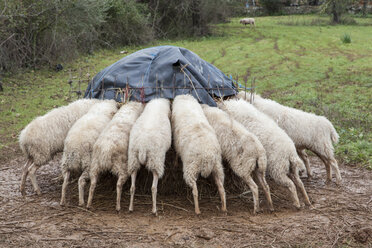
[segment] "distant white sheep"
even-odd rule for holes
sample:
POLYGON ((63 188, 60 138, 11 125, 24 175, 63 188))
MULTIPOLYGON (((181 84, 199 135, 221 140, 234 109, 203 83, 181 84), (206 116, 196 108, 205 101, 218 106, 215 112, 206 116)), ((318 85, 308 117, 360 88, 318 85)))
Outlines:
POLYGON ((240 20, 240 23, 245 25, 250 24, 250 26, 255 26, 255 19, 253 18, 244 18, 240 20))
POLYGON ((20 187, 21 194, 25 196, 25 185, 28 174, 29 175, 34 189, 38 195, 42 194, 38 185, 35 174, 38 168, 45 164, 53 158, 55 154, 63 151, 64 141, 68 132, 75 122, 85 114, 86 114, 93 105, 99 101, 95 99, 81 99, 73 102, 66 106, 64 106, 54 109, 46 114, 35 119, 22 130, 19 137, 19 142, 21 150, 27 158, 27 162, 23 167, 22 177, 20 187))
MULTIPOLYGON (((336 160, 334 156, 334 148, 332 143, 337 143, 339 138, 338 134, 332 124, 327 118, 282 105, 272 100, 262 98, 258 95, 254 95, 254 100, 253 104, 257 109, 271 117, 288 135, 294 142, 298 153, 305 163, 308 175, 310 178, 312 175, 309 162, 305 149, 312 151, 314 153, 322 160, 326 167, 327 175, 327 181, 332 181, 332 167, 335 171, 336 177, 336 183, 340 184, 342 179, 340 171, 336 160)), ((238 97, 243 98, 244 96, 244 92, 240 92, 238 97)))
POLYGON ((275 182, 288 188, 291 193, 295 208, 301 208, 297 194, 295 183, 300 189, 305 199, 305 204, 311 206, 311 204, 303 184, 299 177, 299 168, 303 167, 303 162, 298 156, 293 142, 289 137, 272 119, 256 109, 255 107, 242 99, 238 100, 234 99, 219 103, 218 106, 230 114, 235 119, 245 126, 248 130, 257 136, 266 151, 267 159, 267 171, 269 176, 274 179, 275 182))
POLYGON ((130 134, 128 154, 128 172, 131 176, 131 187, 130 192, 131 196, 130 201, 129 211, 133 211, 133 205, 135 189, 135 183, 137 172, 140 168, 141 165, 145 165, 148 170, 152 172, 153 176, 152 191, 152 198, 153 202, 152 211, 153 215, 157 213, 156 202, 157 189, 158 179, 163 177, 164 171, 164 167, 166 152, 170 149, 172 138, 171 140, 170 108, 170 102, 168 99, 161 98, 157 99, 154 99, 147 103, 143 112, 134 124, 130 134))
POLYGON ((172 127, 175 149, 177 153, 181 157, 183 164, 183 176, 185 181, 192 189, 196 214, 200 214, 198 198, 198 191, 196 182, 199 175, 206 178, 212 173, 219 192, 222 204, 221 210, 226 212, 226 200, 224 186, 224 174, 222 164, 221 149, 216 136, 215 132, 208 122, 199 103, 190 95, 179 95, 174 99, 172 107, 172 127))
POLYGON ((91 164, 91 157, 94 144, 102 131, 110 121, 117 110, 117 103, 113 100, 105 100, 98 103, 91 108, 88 113, 79 119, 72 127, 68 133, 64 145, 64 151, 61 164, 61 169, 64 180, 62 188, 61 200, 60 204, 65 205, 65 196, 70 175, 72 171, 82 172, 78 182, 79 188, 79 206, 84 206, 84 189, 87 179, 89 179, 89 168, 91 164))
POLYGON ((133 125, 143 110, 143 104, 138 102, 128 102, 121 107, 116 113, 113 118, 102 132, 95 143, 93 148, 92 159, 92 163, 90 169, 90 181, 91 181, 87 206, 87 209, 91 207, 93 197, 99 173, 106 171, 110 171, 118 177, 116 189, 117 189, 116 210, 120 211, 120 206, 122 187, 129 176, 127 169, 128 159, 129 136, 133 125))
POLYGON ((209 122, 209 123, 214 129, 221 147, 223 157, 227 161, 234 172, 245 181, 252 191, 254 203, 254 213, 260 212, 258 193, 258 188, 251 176, 254 171, 265 193, 271 211, 273 211, 273 207, 269 187, 265 179, 267 163, 266 152, 261 143, 255 135, 250 132, 241 124, 233 119, 226 113, 220 109, 206 105, 202 105, 203 111, 209 122))

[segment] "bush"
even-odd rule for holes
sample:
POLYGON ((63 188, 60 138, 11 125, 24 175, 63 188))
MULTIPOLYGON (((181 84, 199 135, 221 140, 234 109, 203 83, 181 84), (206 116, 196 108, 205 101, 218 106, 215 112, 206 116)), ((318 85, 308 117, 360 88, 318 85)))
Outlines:
POLYGON ((102 39, 106 41, 109 45, 140 44, 152 40, 153 36, 152 31, 149 25, 150 19, 150 14, 148 10, 146 5, 138 3, 133 0, 126 1, 118 0, 110 0, 108 3, 108 8, 106 12, 106 22, 102 25, 101 34, 102 39))
POLYGON ((271 15, 280 14, 283 7, 284 7, 285 3, 285 1, 279 0, 260 0, 260 4, 267 13, 269 15, 271 15))
POLYGON ((341 37, 341 41, 346 44, 347 43, 351 43, 351 38, 349 34, 345 34, 341 37))
POLYGON ((0 63, 1 69, 6 70, 16 69, 20 67, 35 67, 41 64, 49 63, 51 64, 69 59, 78 53, 76 51, 88 51, 92 49, 97 40, 99 35, 97 29, 104 21, 105 17, 106 3, 104 0, 99 1, 91 0, 76 0, 54 1, 45 0, 13 1, 8 1, 0 0, 0 9, 4 9, 0 25, 0 63))
POLYGON ((170 1, 166 0, 145 0, 149 7, 152 19, 152 27, 155 33, 156 37, 161 38, 178 37, 201 36, 207 35, 210 33, 209 24, 224 21, 229 15, 228 0, 174 0, 170 1))

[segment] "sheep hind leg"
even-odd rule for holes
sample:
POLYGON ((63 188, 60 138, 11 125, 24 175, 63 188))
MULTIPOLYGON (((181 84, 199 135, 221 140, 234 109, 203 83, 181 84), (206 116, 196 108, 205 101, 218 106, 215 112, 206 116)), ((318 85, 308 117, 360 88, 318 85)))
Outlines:
POLYGON ((227 211, 226 204, 226 197, 225 190, 223 184, 223 180, 219 174, 214 172, 213 175, 215 182, 217 186, 218 190, 221 200, 221 211, 225 212, 227 211))
POLYGON ((341 173, 340 172, 337 161, 336 160, 334 157, 332 157, 328 159, 328 162, 329 166, 335 170, 336 182, 337 185, 340 185, 342 181, 341 173))
POLYGON ((37 170, 38 168, 39 170, 39 166, 34 163, 29 167, 28 171, 29 175, 29 179, 30 178, 32 184, 35 191, 38 195, 41 195, 41 191, 38 185, 37 180, 35 174, 37 170))
POLYGON ((20 187, 20 191, 23 197, 24 195, 25 197, 25 187, 26 181, 28 174, 28 170, 30 166, 32 163, 31 159, 28 159, 24 166, 23 165, 22 174, 20 187))
POLYGON ((157 215, 156 199, 157 195, 158 176, 157 172, 153 171, 153 175, 152 192, 152 202, 153 200, 152 213, 156 215, 157 215))
POLYGON ((119 174, 119 175, 116 188, 117 192, 116 207, 116 211, 120 212, 119 211, 121 210, 121 206, 120 203, 121 201, 121 197, 123 185, 126 181, 128 177, 128 175, 126 174, 119 174))
POLYGON ((200 215, 201 212, 200 211, 198 197, 198 191, 196 181, 194 178, 191 183, 192 190, 194 202, 195 208, 195 213, 198 215, 200 215))
POLYGON ((326 168, 327 178, 326 177, 326 182, 327 184, 331 182, 332 180, 332 169, 329 163, 328 164, 328 160, 327 157, 324 156, 318 153, 313 151, 322 161, 324 164, 326 168))
POLYGON ((311 203, 309 199, 308 195, 304 187, 303 183, 300 178, 298 174, 296 173, 291 173, 290 176, 292 180, 295 184, 301 191, 305 199, 305 204, 310 207, 311 207, 311 203))
POLYGON ((247 183, 252 192, 254 204, 254 209, 253 213, 256 214, 259 212, 260 212, 259 202, 258 187, 257 185, 251 177, 252 176, 246 175, 248 176, 244 176, 243 180, 247 183))
POLYGON ((309 161, 308 156, 305 151, 304 149, 297 149, 297 152, 300 157, 303 161, 305 165, 307 172, 307 174, 308 178, 312 178, 313 176, 313 174, 311 170, 309 161))
POLYGON ((265 173, 260 171, 256 170, 256 176, 258 180, 264 191, 266 199, 267 199, 269 206, 270 211, 274 211, 273 205, 271 197, 270 189, 269 186, 266 181, 265 177, 265 173))
POLYGON ((66 192, 69 180, 70 175, 70 171, 63 171, 62 174, 64 178, 63 184, 62 187, 61 198, 60 205, 63 206, 65 205, 66 199, 66 192))
POLYGON ((94 196, 94 192, 96 187, 97 182, 98 174, 94 173, 92 173, 90 177, 90 181, 91 181, 89 190, 89 194, 88 199, 87 206, 86 206, 88 209, 91 208, 93 196, 94 196))
POLYGON ((84 191, 86 183, 86 180, 89 179, 89 174, 88 169, 85 169, 81 175, 78 181, 79 199, 79 206, 83 206, 84 204, 84 191))
POLYGON ((134 199, 135 189, 135 184, 137 173, 137 171, 134 171, 131 175, 131 181, 130 196, 130 200, 129 211, 132 212, 133 210, 134 199))
POLYGON ((300 209, 301 206, 300 205, 299 199, 297 194, 296 187, 292 180, 285 174, 280 177, 276 178, 274 178, 275 181, 280 184, 289 189, 290 192, 292 196, 293 200, 293 205, 298 209, 300 209))

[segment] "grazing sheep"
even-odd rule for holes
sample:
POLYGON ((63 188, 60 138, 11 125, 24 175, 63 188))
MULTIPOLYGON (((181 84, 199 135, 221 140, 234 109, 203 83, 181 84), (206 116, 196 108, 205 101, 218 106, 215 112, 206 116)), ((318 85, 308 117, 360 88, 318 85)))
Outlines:
POLYGON ((266 151, 267 159, 267 172, 274 180, 276 182, 286 187, 290 190, 296 208, 300 208, 300 205, 296 190, 296 187, 293 182, 299 187, 305 199, 305 204, 311 206, 311 204, 303 184, 299 177, 299 170, 303 165, 302 161, 298 156, 294 144, 287 134, 269 117, 259 111, 252 105, 241 99, 239 100, 229 100, 218 104, 219 107, 228 112, 231 116, 242 124, 251 132, 257 136, 266 151))
POLYGON ((166 153, 171 145, 171 125, 169 120, 171 111, 170 108, 170 101, 167 99, 161 98, 159 99, 154 99, 147 103, 143 112, 134 124, 130 134, 128 154, 128 172, 131 176, 131 187, 130 192, 131 196, 130 201, 129 211, 133 211, 133 205, 135 189, 135 183, 137 172, 140 168, 141 165, 146 165, 146 168, 153 173, 152 194, 153 203, 152 210, 153 215, 157 213, 156 202, 157 189, 158 179, 163 177, 164 171, 164 165, 166 153))
POLYGON ((117 110, 117 103, 113 100, 104 100, 97 104, 89 110, 89 112, 79 119, 72 127, 68 133, 64 145, 64 150, 61 165, 62 174, 64 179, 62 190, 60 206, 65 204, 65 196, 70 175, 70 172, 75 171, 82 172, 78 182, 79 188, 79 206, 84 205, 84 189, 86 181, 89 177, 89 169, 91 162, 91 157, 94 145, 99 136, 102 131, 110 121, 117 110))
POLYGON ((23 153, 27 157, 27 161, 23 168, 22 177, 20 187, 21 194, 25 196, 25 185, 28 174, 29 175, 34 189, 38 195, 42 194, 38 185, 35 174, 38 168, 45 164, 53 158, 55 154, 63 151, 64 141, 70 129, 76 121, 89 111, 90 108, 100 100, 93 99, 81 99, 73 102, 66 106, 63 106, 55 109, 42 116, 36 118, 21 131, 19 138, 20 147, 23 153))
POLYGON ((172 128, 176 153, 181 157, 183 164, 183 176, 185 181, 192 189, 195 207, 195 213, 200 214, 198 199, 198 193, 196 181, 199 175, 206 178, 212 173, 219 192, 222 204, 221 211, 226 211, 226 203, 224 185, 224 174, 222 165, 221 150, 215 132, 208 122, 199 103, 190 95, 179 95, 174 99, 172 107, 172 128))
POLYGON ((233 119, 225 112, 217 108, 206 105, 202 105, 203 111, 209 122, 209 123, 214 129, 221 147, 222 155, 229 163, 231 168, 238 176, 242 178, 252 191, 254 203, 254 213, 260 212, 258 194, 258 188, 251 175, 254 171, 265 193, 271 211, 273 211, 273 207, 270 192, 270 190, 265 178, 267 164, 266 151, 256 136, 248 131, 243 125, 233 119))
MULTIPOLYGON (((340 184, 342 179, 336 159, 334 157, 334 148, 332 143, 337 143, 339 138, 338 134, 330 121, 324 117, 309 113, 304 112, 300 110, 284 106, 274 101, 260 97, 259 95, 254 95, 254 100, 253 104, 256 108, 270 117, 284 130, 293 141, 299 155, 303 160, 305 164, 308 176, 311 177, 312 175, 307 155, 304 150, 307 149, 314 153, 322 160, 326 167, 328 182, 332 180, 332 167, 335 171, 336 177, 336 183, 340 184)), ((239 97, 244 97, 244 92, 239 93, 239 97)))
POLYGON ((110 171, 118 177, 117 186, 117 193, 116 210, 120 211, 120 206, 122 187, 129 176, 127 170, 129 138, 131 128, 143 110, 143 104, 138 102, 128 102, 119 109, 107 126, 101 133, 93 147, 92 162, 90 169, 90 181, 91 181, 87 206, 87 208, 90 208, 92 201, 99 173, 106 171, 110 171))
POLYGON ((255 26, 255 19, 253 18, 244 18, 240 20, 240 23, 245 25, 250 24, 250 26, 255 26))

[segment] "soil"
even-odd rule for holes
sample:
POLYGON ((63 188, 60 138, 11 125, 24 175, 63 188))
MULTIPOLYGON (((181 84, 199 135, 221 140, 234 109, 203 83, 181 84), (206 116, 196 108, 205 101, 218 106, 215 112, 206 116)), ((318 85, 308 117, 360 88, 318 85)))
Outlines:
POLYGON ((190 190, 185 190, 183 195, 158 194, 158 216, 151 215, 151 194, 136 194, 134 212, 130 213, 127 210, 129 202, 127 181, 122 200, 122 209, 120 213, 115 212, 115 177, 106 177, 111 181, 98 185, 93 203, 93 209, 89 210, 77 206, 76 179, 70 184, 66 207, 59 206, 61 183, 58 157, 38 171, 37 178, 43 194, 38 197, 33 191, 30 182, 27 183, 27 195, 24 199, 19 192, 20 173, 25 160, 20 154, 15 156, 6 162, 0 160, 0 247, 214 247, 372 247, 372 172, 366 169, 340 164, 344 184, 339 187, 333 183, 325 184, 325 168, 316 157, 311 157, 314 179, 302 178, 313 205, 313 209, 303 208, 298 211, 293 208, 286 190, 279 188, 273 182, 269 182, 275 209, 273 213, 268 212, 264 196, 260 194, 261 205, 264 211, 256 216, 252 214, 253 203, 251 192, 227 193, 228 214, 219 211, 219 197, 214 193, 210 196, 202 195, 200 202, 201 216, 195 216, 190 190))

